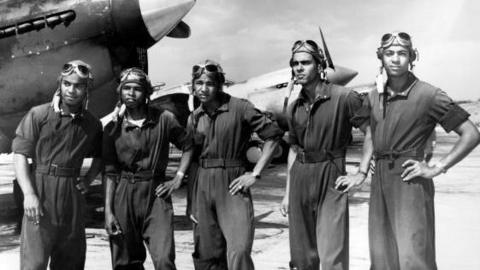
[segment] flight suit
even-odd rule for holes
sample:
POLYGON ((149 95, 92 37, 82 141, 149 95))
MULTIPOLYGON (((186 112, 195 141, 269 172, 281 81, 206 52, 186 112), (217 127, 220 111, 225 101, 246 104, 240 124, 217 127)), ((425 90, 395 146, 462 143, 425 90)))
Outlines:
POLYGON ((435 258, 434 185, 432 179, 415 178, 405 183, 400 176, 403 171, 402 164, 409 159, 423 161, 426 143, 438 122, 448 133, 468 119, 469 114, 455 103, 441 90, 418 79, 410 73, 405 89, 401 92, 396 93, 387 88, 388 97, 379 93, 375 90, 368 95, 362 108, 359 112, 357 118, 369 121, 372 131, 372 137, 376 162, 376 169, 372 178, 369 213, 369 234, 371 265, 371 269, 382 270, 392 270, 437 269, 435 258))
POLYGON ((174 264, 175 256, 173 229, 173 210, 171 197, 166 198, 156 197, 155 192, 156 187, 165 180, 165 171, 167 166, 169 153, 169 142, 173 143, 176 147, 185 151, 191 148, 192 142, 185 130, 178 122, 172 113, 149 108, 145 122, 140 127, 131 123, 124 118, 116 122, 111 122, 105 127, 103 139, 103 155, 105 163, 105 173, 110 177, 117 179, 117 185, 114 196, 113 205, 114 214, 120 224, 122 234, 118 236, 110 236, 110 243, 113 269, 144 269, 143 264, 146 258, 145 243, 149 250, 155 269, 176 269, 174 264))
POLYGON ((84 214, 85 210, 85 201, 83 196, 76 187, 77 181, 84 157, 91 155, 97 158, 101 157, 101 147, 102 127, 100 121, 87 111, 74 116, 69 114, 55 113, 48 103, 32 108, 21 121, 16 131, 16 135, 12 145, 13 152, 33 159, 35 169, 32 176, 33 186, 40 202, 44 214, 40 219, 39 225, 35 225, 24 216, 21 237, 21 269, 46 269, 50 257, 50 269, 84 269, 86 247, 84 214))
POLYGON ((349 251, 348 195, 334 188, 336 179, 340 176, 345 174, 345 158, 346 148, 351 141, 351 132, 353 124, 351 120, 362 104, 362 99, 358 94, 343 87, 327 83, 317 85, 319 93, 326 93, 317 97, 313 103, 309 104, 302 89, 297 100, 288 109, 289 139, 291 146, 297 149, 297 157, 292 165, 290 174, 289 211, 289 223, 291 258, 290 268, 301 270, 319 270, 320 264, 323 270, 339 269, 348 269, 349 265, 348 255, 349 251))
POLYGON ((245 155, 252 132, 256 132, 263 140, 280 138, 283 134, 282 130, 248 101, 236 98, 222 92, 218 96, 222 105, 210 116, 201 106, 194 111, 188 121, 188 129, 193 133, 195 146, 199 151, 197 178, 194 190, 192 214, 199 221, 194 227, 194 234, 195 250, 193 254, 195 269, 207 270, 220 269, 240 270, 255 269, 250 255, 254 236, 254 211, 250 191, 240 192, 232 196, 229 192, 229 186, 232 181, 245 173, 245 155))

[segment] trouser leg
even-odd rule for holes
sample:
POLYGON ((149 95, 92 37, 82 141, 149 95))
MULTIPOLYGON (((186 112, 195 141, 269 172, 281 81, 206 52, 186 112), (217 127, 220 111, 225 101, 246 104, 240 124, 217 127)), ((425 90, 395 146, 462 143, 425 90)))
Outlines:
POLYGON ((384 196, 383 187, 379 174, 383 171, 377 166, 375 174, 372 178, 369 211, 369 244, 370 250, 371 270, 394 270, 399 269, 398 262, 397 247, 394 235, 392 229, 392 225, 387 211, 387 207, 384 196))
POLYGON ((79 270, 83 270, 85 265, 86 243, 85 232, 84 230, 80 230, 76 232, 64 232, 64 230, 61 230, 60 234, 64 234, 58 238, 60 239, 55 246, 51 256, 50 269, 53 270, 61 270, 66 269, 79 270))
POLYGON ((250 194, 249 192, 238 193, 232 196, 228 191, 227 186, 226 186, 222 196, 217 196, 217 215, 220 226, 226 240, 227 250, 228 270, 254 270, 254 265, 251 256, 251 252, 254 236, 254 220, 253 205, 250 194))
POLYGON ((290 266, 299 270, 308 269, 318 269, 319 265, 319 260, 316 243, 316 230, 315 209, 313 209, 308 194, 301 184, 302 179, 298 179, 298 182, 292 178, 289 197, 289 235, 291 259, 290 266))
POLYGON ((63 225, 59 227, 57 239, 52 252, 50 266, 51 270, 60 270, 65 269, 80 270, 84 269, 86 254, 85 219, 84 221, 85 211, 85 201, 83 196, 76 188, 71 191, 72 202, 70 210, 70 213, 63 213, 66 218, 63 225))
POLYGON ((193 256, 194 266, 196 270, 227 270, 226 255, 226 247, 225 240, 218 224, 216 211, 211 203, 210 192, 209 187, 202 186, 201 188, 196 189, 195 200, 195 213, 198 223, 194 225, 194 243, 195 247, 193 256))
POLYGON ((120 180, 115 191, 114 204, 114 214, 118 221, 123 234, 114 236, 110 236, 110 245, 112 260, 112 265, 113 269, 144 269, 143 264, 146 258, 146 251, 143 243, 142 230, 143 223, 139 223, 136 219, 136 211, 141 211, 145 206, 136 202, 132 197, 133 184, 129 184, 128 181, 120 180))
POLYGON ((151 256, 154 266, 156 270, 172 270, 176 269, 174 261, 175 261, 174 233, 173 220, 173 209, 171 199, 156 198, 154 202, 148 218, 145 220, 145 231, 143 235, 151 256))
POLYGON ((349 230, 348 199, 348 194, 335 190, 332 183, 327 190, 324 200, 318 208, 317 218, 316 233, 317 244, 321 267, 322 270, 349 270, 349 230))
POLYGON ((296 267, 299 269, 313 269, 318 268, 319 260, 317 250, 315 226, 315 214, 309 205, 302 204, 301 199, 296 189, 292 186, 290 186, 290 193, 288 217, 290 240, 290 249, 291 263, 292 267, 296 267))
POLYGON ((395 179, 395 201, 392 201, 392 206, 395 217, 394 226, 397 242, 400 269, 413 270, 437 270, 435 258, 435 235, 434 231, 435 227, 434 218, 434 189, 432 180, 416 178, 408 182, 404 182, 399 179, 395 179))
POLYGON ((24 216, 23 221, 21 235, 20 264, 22 270, 43 270, 47 268, 49 257, 55 241, 56 234, 56 230, 45 217, 42 217, 39 225, 35 225, 32 221, 28 220, 26 216, 24 216))

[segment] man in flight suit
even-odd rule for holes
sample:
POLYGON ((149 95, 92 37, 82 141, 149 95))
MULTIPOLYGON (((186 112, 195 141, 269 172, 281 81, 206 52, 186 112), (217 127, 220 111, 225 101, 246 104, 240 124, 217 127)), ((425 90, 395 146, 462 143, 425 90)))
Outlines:
POLYGON ((251 253, 254 233, 254 214, 251 196, 249 188, 260 178, 260 174, 269 161, 278 142, 283 132, 278 126, 252 105, 249 101, 235 98, 223 92, 222 88, 225 81, 224 74, 220 65, 212 61, 208 60, 201 64, 193 66, 192 75, 192 85, 195 96, 200 100, 201 104, 191 115, 188 122, 188 129, 193 132, 195 146, 200 154, 196 161, 199 165, 196 182, 194 190, 192 214, 198 221, 194 228, 195 251, 193 255, 195 270, 247 270, 254 269, 251 253), (263 153, 252 172, 246 172, 245 165, 247 145, 254 131, 265 141, 263 153))
MULTIPOLYGON (((442 173, 465 157, 479 143, 480 137, 477 129, 468 118, 469 114, 455 103, 441 90, 417 78, 410 70, 417 56, 416 51, 413 47, 410 35, 403 32, 394 32, 383 35, 377 54, 387 75, 386 83, 380 83, 378 89, 370 92, 357 116, 357 121, 370 124, 372 136, 365 139, 367 145, 373 145, 376 164, 375 172, 372 178, 369 213, 369 233, 371 265, 371 270, 387 270, 412 269, 433 270, 437 269, 435 257, 434 187, 432 178, 442 173), (460 136, 451 151, 434 165, 427 164, 424 159, 424 153, 427 142, 438 122, 447 132, 454 131, 460 136)), ((339 184, 350 185, 352 180, 348 177, 339 180, 339 184)), ((362 162, 369 161, 371 156, 367 154, 362 162)))
POLYGON ((58 113, 47 103, 32 108, 19 124, 12 147, 14 153, 16 174, 24 195, 24 205, 25 213, 22 226, 21 239, 21 269, 46 269, 50 258, 50 269, 84 269, 86 247, 84 214, 85 202, 82 194, 102 168, 101 158, 101 147, 102 129, 100 121, 87 110, 88 92, 91 88, 93 79, 90 66, 82 61, 76 60, 65 64, 58 81, 59 85, 57 91, 59 98, 58 113), (94 157, 91 167, 85 178, 78 178, 82 163, 87 154, 94 157), (31 175, 29 171, 27 158, 32 158, 34 171, 31 175))
POLYGON ((161 270, 176 269, 174 264, 175 254, 173 232, 173 211, 171 193, 180 186, 186 169, 191 158, 191 150, 192 143, 184 128, 180 125, 174 115, 168 111, 161 111, 148 106, 150 96, 153 90, 148 75, 138 68, 131 68, 121 72, 118 90, 122 104, 127 108, 124 115, 109 123, 105 128, 103 140, 103 155, 105 164, 106 182, 105 220, 107 232, 110 236, 113 269, 142 269, 146 256, 145 243, 149 250, 155 269, 161 270), (177 173, 172 180, 166 181, 165 172, 167 166, 170 142, 184 151, 181 160, 177 173))
MULTIPOLYGON (((289 130, 289 141, 291 145, 288 156, 287 183, 286 192, 281 207, 281 211, 283 215, 289 214, 289 223, 291 259, 290 265, 291 269, 306 270, 316 270, 320 268, 325 270, 340 269, 348 269, 349 265, 348 254, 349 249, 348 224, 348 195, 335 187, 335 180, 345 173, 345 160, 346 148, 351 141, 352 119, 357 109, 361 107, 362 101, 360 96, 355 92, 340 86, 329 83, 325 74, 326 62, 322 51, 313 40, 302 41, 298 40, 293 46, 290 64, 295 81, 302 86, 298 99, 293 102, 287 111, 289 130)), ((362 174, 366 174, 366 167, 362 174)))

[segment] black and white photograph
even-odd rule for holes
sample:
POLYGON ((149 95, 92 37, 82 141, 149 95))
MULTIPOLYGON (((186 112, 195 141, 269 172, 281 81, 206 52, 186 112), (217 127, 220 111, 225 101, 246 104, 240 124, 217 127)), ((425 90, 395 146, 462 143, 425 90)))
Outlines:
POLYGON ((480 270, 480 119, 480 91, 475 73, 480 70, 480 36, 478 32, 480 4, 472 0, 367 1, 215 0, 0 0, 0 268, 7 270, 98 270, 102 269, 209 270, 480 270))

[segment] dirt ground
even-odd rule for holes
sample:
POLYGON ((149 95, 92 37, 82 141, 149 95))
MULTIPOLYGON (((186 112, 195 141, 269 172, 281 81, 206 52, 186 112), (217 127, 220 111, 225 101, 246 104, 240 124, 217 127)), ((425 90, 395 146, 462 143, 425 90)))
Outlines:
MULTIPOLYGON (((475 270, 480 268, 480 257, 477 253, 480 249, 480 148, 476 148, 473 153, 446 174, 440 176, 435 179, 436 189, 435 201, 436 213, 436 221, 437 261, 439 269, 475 270)), ((287 219, 279 213, 279 204, 284 193, 285 177, 285 163, 269 166, 260 182, 253 189, 256 228, 253 249, 253 257, 256 269, 288 269, 289 256, 288 225, 287 219)), ((15 220, 4 213, 7 207, 4 201, 11 197, 11 181, 13 174, 10 157, 5 155, 0 157, 0 234, 0 269, 19 269, 19 236, 15 229, 15 220)), ((369 268, 367 224, 369 196, 369 183, 367 182, 361 189, 350 196, 350 268, 362 270, 369 268)), ((87 197, 90 209, 87 230, 87 251, 86 270, 110 269, 110 258, 108 241, 103 226, 103 213, 101 192, 97 192, 87 197)), ((193 242, 190 222, 185 216, 185 187, 174 193, 176 259, 177 269, 193 269, 191 254, 193 250, 193 242)), ((435 151, 434 159, 443 155, 450 149, 456 137, 453 133, 448 135, 438 128, 438 142, 435 151)), ((354 147, 348 154, 348 170, 353 172, 355 163, 359 159, 359 147, 354 147)), ((154 269, 149 258, 145 264, 146 269, 154 269)), ((176 164, 174 160, 168 173, 173 174, 176 164)))

